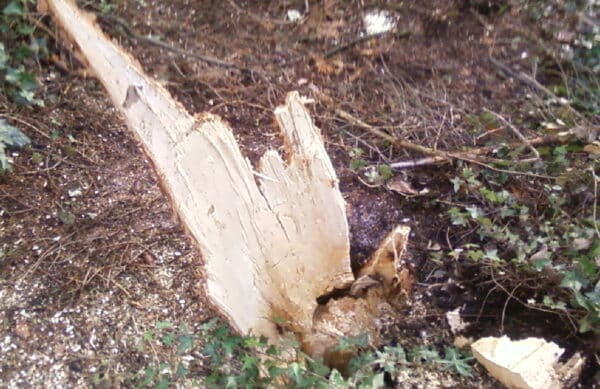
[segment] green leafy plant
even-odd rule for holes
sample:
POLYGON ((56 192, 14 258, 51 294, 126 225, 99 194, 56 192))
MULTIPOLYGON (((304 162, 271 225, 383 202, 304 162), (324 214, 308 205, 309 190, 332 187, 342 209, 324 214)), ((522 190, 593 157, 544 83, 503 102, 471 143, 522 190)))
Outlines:
POLYGON ((349 166, 352 171, 357 171, 367 166, 367 162, 363 159, 364 154, 364 150, 362 148, 356 147, 350 150, 348 154, 349 154, 350 158, 351 158, 349 166))
POLYGON ((376 165, 370 165, 364 158, 364 150, 359 147, 351 148, 348 153, 351 159, 349 165, 350 170, 356 173, 360 173, 361 181, 368 186, 377 187, 382 185, 394 175, 392 168, 389 166, 384 164, 376 165))
MULTIPOLYGON (((241 337, 232 333, 228 327, 216 318, 201 325, 193 333, 184 325, 176 326, 169 322, 156 322, 153 328, 145 332, 140 347, 144 349, 153 348, 154 353, 159 353, 159 348, 172 351, 173 358, 157 361, 142 369, 133 380, 133 386, 166 388, 200 376, 194 385, 218 388, 261 387, 276 387, 291 386, 295 388, 383 388, 386 373, 395 380, 403 370, 421 366, 449 371, 468 377, 471 373, 470 361, 474 358, 450 347, 446 347, 443 356, 433 347, 418 346, 407 353, 402 346, 386 346, 377 350, 370 349, 368 335, 341 338, 336 350, 349 350, 353 355, 344 374, 325 365, 322 360, 315 360, 301 351, 300 345, 293 336, 285 337, 278 346, 268 344, 267 339, 250 336, 241 337), (203 370, 200 375, 189 366, 189 356, 202 361, 203 370)), ((101 380, 99 376, 91 379, 101 380)))
POLYGON ((0 174, 11 169, 12 161, 7 152, 10 149, 17 149, 30 144, 30 139, 21 131, 18 128, 11 125, 3 119, 0 119, 0 174))
POLYGON ((143 335, 140 349, 149 348, 155 350, 155 347, 161 347, 168 350, 171 349, 175 350, 175 357, 167 361, 160 361, 144 368, 135 381, 137 387, 167 388, 173 383, 183 379, 188 375, 188 368, 183 357, 194 349, 196 337, 188 328, 186 324, 176 326, 172 323, 165 321, 157 321, 152 329, 146 331, 143 335))
POLYGON ((509 177, 505 174, 463 168, 462 173, 452 179, 455 196, 446 212, 452 224, 475 232, 467 242, 448 253, 451 257, 462 258, 488 264, 488 269, 498 269, 506 266, 518 269, 520 273, 532 277, 534 288, 548 291, 540 301, 530 301, 529 307, 549 308, 563 314, 575 316, 581 332, 600 331, 600 278, 599 273, 600 235, 595 217, 596 203, 575 213, 567 211, 566 206, 578 203, 577 197, 599 185, 592 161, 586 173, 569 174, 575 161, 569 153, 568 145, 555 147, 547 156, 544 164, 562 178, 553 184, 538 184, 535 188, 536 203, 534 209, 513 193, 505 189, 509 177))
POLYGON ((2 10, 0 17, 0 31, 6 38, 4 42, 0 42, 0 85, 11 99, 19 104, 43 106, 44 102, 35 95, 38 87, 38 83, 32 69, 36 62, 48 55, 46 39, 34 37, 35 28, 28 20, 29 8, 36 3, 32 0, 11 0, 2 10))

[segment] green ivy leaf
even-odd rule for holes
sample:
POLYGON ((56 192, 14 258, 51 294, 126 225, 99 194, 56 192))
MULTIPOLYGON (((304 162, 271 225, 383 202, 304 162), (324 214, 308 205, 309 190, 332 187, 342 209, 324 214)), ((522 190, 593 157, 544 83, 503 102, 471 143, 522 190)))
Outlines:
POLYGON ((157 373, 155 369, 149 367, 144 370, 144 377, 142 383, 139 385, 143 387, 150 386, 151 386, 157 373))
POLYGON ((441 362, 446 365, 442 370, 452 369, 461 375, 467 377, 471 377, 471 367, 468 362, 475 358, 471 356, 463 356, 456 348, 452 347, 445 347, 444 358, 441 362))
POLYGON ((572 271, 566 272, 561 282, 560 286, 568 288, 574 291, 579 291, 585 287, 589 284, 589 280, 580 272, 576 270, 572 271))
POLYGON ((0 70, 2 70, 6 69, 8 61, 9 61, 9 57, 5 50, 4 44, 1 41, 0 43, 0 70))
POLYGON ((368 352, 360 353, 352 358, 351 359, 348 365, 348 370, 349 374, 354 374, 362 368, 370 364, 375 361, 376 357, 375 353, 368 352))
POLYGON ((154 338, 154 331, 150 330, 145 332, 144 333, 142 339, 145 341, 152 341, 154 338))
POLYGON ((339 341, 337 346, 333 349, 337 351, 350 350, 356 348, 366 348, 369 344, 369 336, 367 332, 358 336, 348 337, 342 337, 339 341))
POLYGON ((8 67, 6 71, 5 78, 6 81, 11 84, 16 85, 19 83, 21 71, 22 71, 22 67, 19 69, 12 68, 8 67))
POLYGON ((223 341, 222 346, 226 353, 226 354, 230 355, 233 354, 234 350, 238 347, 241 341, 241 339, 237 337, 228 337, 230 338, 223 339, 223 341))
POLYGON ((171 383, 169 377, 167 376, 162 376, 160 380, 154 387, 154 389, 168 389, 171 383))
POLYGON ((18 32, 18 33, 24 36, 26 36, 31 35, 34 31, 35 33, 36 28, 35 26, 28 24, 21 24, 17 26, 18 32))
POLYGON ((309 364, 312 371, 316 374, 320 376, 325 377, 331 372, 330 368, 325 365, 322 360, 316 360, 316 361, 311 359, 310 361, 309 359, 309 364))
POLYGON ((171 333, 168 333, 161 338, 161 342, 166 346, 169 347, 173 345, 175 339, 175 335, 171 333))
POLYGON ((38 86, 36 79, 34 74, 27 72, 23 69, 20 68, 17 73, 18 79, 17 83, 22 90, 31 91, 35 90, 38 86))
POLYGON ((4 144, 8 146, 16 148, 20 148, 25 146, 31 143, 30 139, 18 128, 9 124, 4 119, 0 119, 0 144, 4 144))
POLYGON ((155 328, 159 330, 161 330, 173 327, 173 325, 171 322, 163 321, 156 321, 155 324, 155 328))
POLYGON ((176 375, 181 378, 185 377, 187 375, 189 370, 186 367, 183 363, 179 362, 176 369, 176 375))
POLYGON ((367 162, 361 159, 352 159, 350 162, 349 167, 352 171, 356 171, 367 166, 367 162))
POLYGON ((552 261, 549 259, 538 259, 540 260, 536 260, 532 261, 535 269, 538 271, 540 271, 544 269, 545 267, 550 266, 552 265, 552 261))
POLYGON ((347 382, 339 371, 334 369, 331 373, 329 377, 329 384, 334 388, 343 388, 347 387, 347 382))
POLYGON ((485 257, 485 255, 483 251, 481 250, 469 250, 467 253, 467 258, 475 262, 479 261, 485 257))
POLYGON ((26 105, 36 105, 41 107, 45 106, 43 100, 35 98, 35 95, 33 91, 23 89, 18 92, 18 97, 17 102, 19 102, 26 105))
POLYGON ((550 296, 546 295, 543 298, 543 304, 548 307, 553 309, 562 310, 566 310, 566 303, 560 300, 555 302, 550 296))
POLYGON ((471 205, 473 206, 465 207, 465 209, 469 214, 472 219, 477 219, 480 217, 485 216, 485 214, 480 208, 475 205, 471 205))
POLYGON ((370 384, 370 388, 383 388, 385 387, 385 383, 384 379, 385 375, 382 371, 381 373, 375 374, 371 380, 370 384))
POLYGON ((257 364, 258 366, 259 361, 256 357, 252 356, 249 354, 245 354, 242 358, 242 369, 245 370, 252 370, 256 369, 257 364))
POLYGON ((11 161, 8 157, 6 153, 4 144, 0 141, 0 173, 10 170, 11 166, 11 161))
POLYGON ((455 193, 457 193, 461 187, 462 181, 459 177, 454 177, 454 178, 450 180, 453 185, 453 189, 455 193))
POLYGON ((11 0, 3 10, 3 14, 8 15, 19 16, 23 16, 24 14, 24 8, 22 2, 18 0, 11 0))
POLYGON ((449 214, 451 221, 453 225, 459 225, 463 226, 467 225, 467 221, 465 217, 466 214, 462 212, 456 207, 452 207, 446 212, 449 214))
POLYGON ((386 165, 378 165, 378 170, 381 180, 386 181, 391 178, 394 174, 392 169, 390 166, 386 165))
POLYGON ((418 346, 410 351, 408 356, 411 361, 420 362, 430 362, 439 360, 440 358, 439 352, 433 348, 430 348, 426 346, 418 346))
POLYGON ((352 148, 348 153, 351 158, 359 158, 363 156, 364 155, 364 151, 362 148, 356 147, 357 148, 352 148))
POLYGON ((193 348, 194 338, 192 334, 184 334, 179 336, 178 343, 178 353, 180 354, 184 354, 193 348))

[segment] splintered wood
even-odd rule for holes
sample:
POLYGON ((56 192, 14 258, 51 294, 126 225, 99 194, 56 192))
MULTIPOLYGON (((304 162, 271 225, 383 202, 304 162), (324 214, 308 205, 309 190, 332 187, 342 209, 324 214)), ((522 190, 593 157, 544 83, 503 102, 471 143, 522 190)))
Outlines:
MULTIPOLYGON (((284 161, 276 151, 269 151, 263 156, 256 172, 242 153, 229 127, 217 116, 206 114, 192 116, 162 87, 147 76, 136 61, 105 37, 91 19, 68 0, 48 0, 49 9, 83 54, 90 68, 102 82, 113 102, 122 112, 130 128, 136 135, 153 164, 161 183, 179 217, 203 255, 207 279, 207 295, 239 332, 265 335, 276 342, 279 330, 273 322, 286 323, 289 329, 300 335, 312 333, 317 298, 339 289, 349 289, 354 280, 350 265, 348 229, 344 202, 338 187, 338 180, 323 144, 319 129, 315 127, 304 105, 306 101, 294 92, 287 95, 286 104, 276 109, 275 114, 286 144, 289 160, 284 161)), ((398 262, 398 255, 391 255, 386 256, 394 263, 385 263, 365 275, 373 278, 372 284, 394 277, 386 272, 398 262)), ((399 250, 398 245, 386 243, 388 249, 399 250)))
POLYGON ((243 157, 231 131, 218 117, 206 114, 194 118, 170 97, 168 92, 144 74, 139 65, 128 55, 106 38, 93 23, 67 1, 57 0, 48 2, 56 16, 86 57, 91 68, 107 89, 115 105, 121 108, 130 127, 135 132, 151 160, 182 221, 198 244, 205 260, 209 296, 239 331, 275 335, 274 317, 294 324, 300 332, 312 326, 312 317, 319 296, 337 288, 346 288, 353 280, 349 257, 348 229, 343 200, 339 191, 337 179, 319 134, 297 93, 290 94, 285 105, 275 111, 291 156, 287 165, 275 151, 268 151, 261 160, 259 174, 255 174, 249 162, 243 157))
POLYGON ((497 379, 507 388, 526 389, 559 389, 572 387, 578 380, 586 360, 578 352, 564 363, 558 362, 564 350, 554 343, 540 338, 528 338, 520 340, 512 340, 504 336, 499 338, 495 337, 481 338, 470 346, 475 357, 488 371, 491 375, 497 379))

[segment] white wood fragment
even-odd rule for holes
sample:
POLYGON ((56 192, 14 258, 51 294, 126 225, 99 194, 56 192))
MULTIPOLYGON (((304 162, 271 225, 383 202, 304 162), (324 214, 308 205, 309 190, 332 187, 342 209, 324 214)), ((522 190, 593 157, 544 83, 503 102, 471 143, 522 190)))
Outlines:
POLYGON ((494 377, 508 388, 527 389, 559 389, 565 387, 566 382, 573 382, 573 376, 578 377, 583 363, 581 356, 563 365, 557 363, 564 350, 554 343, 540 338, 528 338, 512 342, 507 336, 499 337, 489 337, 480 339, 471 345, 472 352, 476 358, 488 371, 494 377))

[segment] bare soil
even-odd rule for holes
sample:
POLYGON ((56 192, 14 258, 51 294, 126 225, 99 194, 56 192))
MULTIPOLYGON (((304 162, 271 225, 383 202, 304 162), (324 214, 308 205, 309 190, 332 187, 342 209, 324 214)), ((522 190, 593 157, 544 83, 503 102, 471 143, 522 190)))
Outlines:
MULTIPOLYGON (((135 375, 153 361, 169 358, 167 350, 143 348, 142 337, 158 321, 187 324, 192 330, 215 315, 203 296, 202 259, 172 216, 166 197, 160 192, 152 169, 98 83, 86 74, 63 41, 53 41, 54 59, 40 69, 46 108, 17 107, 2 97, 0 115, 21 128, 34 140, 32 146, 15 154, 14 172, 0 177, 0 246, 6 255, 0 262, 0 387, 116 387, 133 385, 135 375)), ((517 32, 527 30, 536 33, 524 8, 504 1, 429 0, 416 2, 358 1, 311 1, 304 23, 287 23, 285 16, 290 8, 305 12, 305 1, 130 1, 119 1, 113 14, 99 14, 99 24, 138 59, 146 71, 165 85, 190 112, 212 111, 230 123, 245 153, 253 163, 269 148, 283 149, 271 112, 292 89, 312 97, 318 89, 358 118, 393 135, 429 147, 453 151, 495 140, 478 136, 466 119, 484 108, 526 120, 526 85, 501 76, 489 57, 497 58, 515 69, 525 69, 540 47, 517 32), (385 9, 396 17, 397 31, 350 47, 331 58, 322 59, 330 49, 355 39, 363 27, 362 16, 370 9, 385 9), (188 56, 136 38, 115 20, 114 15, 139 36, 152 36, 188 52, 188 56), (229 69, 193 59, 192 54, 214 56, 237 66, 229 69)), ((428 249, 436 245, 445 250, 460 239, 434 199, 448 198, 456 167, 449 165, 419 167, 396 173, 418 190, 428 188, 428 194, 410 198, 381 187, 369 188, 350 167, 349 150, 359 146, 367 151, 364 158, 373 164, 409 160, 421 155, 397 149, 334 116, 330 110, 318 103, 311 108, 339 177, 350 221, 353 266, 359 266, 396 224, 408 224, 413 230, 408 252, 417 279, 412 304, 389 321, 384 334, 387 343, 406 346, 450 344, 454 341, 444 314, 460 306, 465 320, 471 322, 470 336, 509 334, 514 337, 543 336, 567 349, 569 355, 588 346, 566 322, 524 309, 499 290, 482 300, 490 284, 475 266, 447 259, 441 264, 429 260, 428 249)), ((449 372, 412 370, 401 387, 496 387, 479 366, 469 380, 449 372)), ((203 375, 202 360, 191 363, 191 374, 203 375)), ((591 362, 584 375, 591 386, 595 367, 591 362)), ((80 4, 92 11, 99 11, 93 1, 80 4)), ((517 140, 513 134, 501 133, 501 140, 517 140)), ((55 31, 50 19, 41 20, 55 31)))

